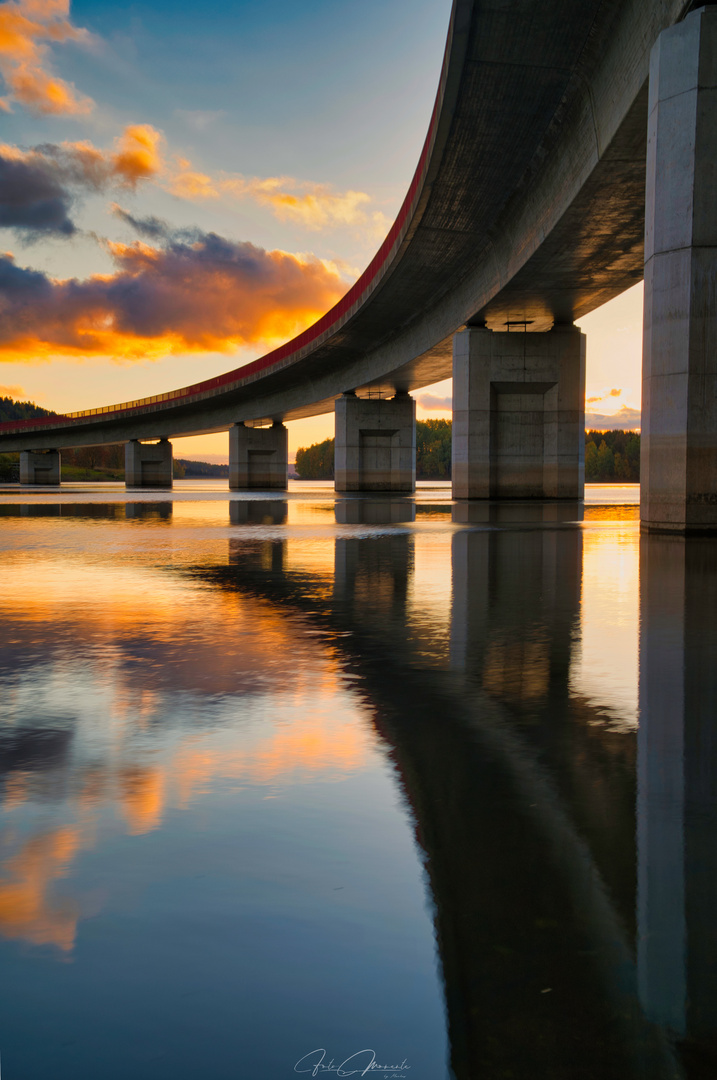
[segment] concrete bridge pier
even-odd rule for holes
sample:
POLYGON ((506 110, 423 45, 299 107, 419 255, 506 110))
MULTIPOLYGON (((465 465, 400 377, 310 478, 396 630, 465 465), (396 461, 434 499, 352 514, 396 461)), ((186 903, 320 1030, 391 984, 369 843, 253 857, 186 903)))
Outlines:
POLYGON ((584 436, 585 338, 574 325, 557 326, 547 333, 500 332, 470 327, 454 335, 453 368, 453 496, 462 499, 517 498, 584 498, 584 436))
POLYGON ((641 485, 641 516, 644 529, 681 532, 717 530, 717 206, 714 195, 717 182, 717 8, 706 6, 660 34, 651 54, 646 189, 641 485))
POLYGON ((138 440, 131 440, 125 444, 125 484, 127 489, 157 488, 168 489, 173 487, 173 463, 172 444, 165 438, 156 443, 143 443, 138 440))
POLYGON ((340 492, 367 491, 401 492, 408 493, 415 491, 416 436, 415 431, 415 401, 408 393, 397 393, 392 399, 360 398, 353 392, 346 392, 335 402, 335 491, 340 492))
POLYGON ((60 452, 56 450, 49 450, 44 452, 24 451, 20 453, 19 472, 21 485, 61 485, 61 459, 60 452))
POLYGON ((284 424, 276 422, 269 427, 249 427, 242 423, 235 424, 229 431, 229 490, 270 489, 286 490, 288 485, 288 431, 284 424))

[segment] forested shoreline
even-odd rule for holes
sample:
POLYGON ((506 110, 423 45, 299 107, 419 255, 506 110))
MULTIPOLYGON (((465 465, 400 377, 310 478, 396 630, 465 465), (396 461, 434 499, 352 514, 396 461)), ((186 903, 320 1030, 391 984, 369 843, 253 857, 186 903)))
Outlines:
MULTIPOLYGON (((590 430, 585 432, 585 479, 589 482, 640 482, 640 433, 635 431, 600 431, 590 430)), ((416 479, 435 480, 449 480, 451 476, 451 454, 452 420, 417 420, 416 425, 416 479)), ((334 478, 334 438, 330 438, 298 450, 296 456, 296 470, 301 480, 330 480, 334 478)))

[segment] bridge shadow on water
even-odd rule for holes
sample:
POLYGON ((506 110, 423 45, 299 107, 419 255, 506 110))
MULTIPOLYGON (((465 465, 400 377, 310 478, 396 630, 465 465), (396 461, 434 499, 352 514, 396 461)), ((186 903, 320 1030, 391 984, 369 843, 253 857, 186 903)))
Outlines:
MULTIPOLYGON (((390 752, 423 855, 444 985, 452 1069, 459 1080, 481 1077, 706 1077, 717 1074, 717 942, 713 912, 717 901, 715 679, 712 662, 717 635, 717 548, 710 541, 644 538, 641 553, 640 729, 617 730, 600 710, 574 690, 569 676, 579 634, 584 535, 573 508, 491 508, 455 509, 451 553, 452 591, 449 639, 439 647, 407 618, 415 539, 409 528, 335 539, 334 575, 287 568, 287 540, 232 536, 227 565, 191 571, 223 588, 262 598, 311 618, 351 674, 390 752)), ((337 503, 336 520, 377 524, 413 521, 416 509, 410 500, 348 500, 337 503)), ((253 521, 281 523, 285 508, 256 506, 253 521)))

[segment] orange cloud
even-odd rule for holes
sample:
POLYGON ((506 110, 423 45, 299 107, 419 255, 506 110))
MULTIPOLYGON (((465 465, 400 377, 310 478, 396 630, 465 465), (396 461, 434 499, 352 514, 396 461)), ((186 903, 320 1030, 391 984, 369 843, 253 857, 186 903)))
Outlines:
MULTIPOLYGON (((72 115, 90 112, 93 105, 91 99, 78 93, 73 85, 52 74, 48 69, 48 44, 69 41, 84 43, 90 40, 87 31, 73 26, 69 18, 69 0, 11 0, 0 5, 0 73, 14 100, 35 113, 72 115)), ((3 98, 2 107, 4 111, 9 111, 9 102, 3 98)))
POLYGON ((598 396, 590 397, 586 399, 586 404, 592 404, 606 399, 609 397, 619 397, 622 393, 622 389, 617 388, 613 388, 598 396))
POLYGON ((240 199, 250 199, 261 205, 270 207, 278 220, 291 222, 312 230, 318 230, 340 226, 359 226, 370 229, 372 234, 383 235, 390 224, 389 219, 379 211, 369 214, 365 208, 372 200, 365 192, 351 190, 341 193, 333 192, 327 185, 297 180, 291 177, 247 178, 240 176, 220 176, 216 178, 192 170, 189 162, 180 160, 176 171, 167 182, 168 189, 177 196, 188 199, 216 199, 228 196, 240 199))
POLYGON ((8 144, 0 144, 0 156, 6 161, 21 164, 34 170, 52 174, 58 182, 100 190, 117 183, 134 187, 138 180, 152 177, 163 168, 162 145, 164 136, 149 124, 128 125, 114 143, 114 152, 100 150, 87 140, 73 142, 67 141, 57 144, 45 144, 25 150, 8 144))
POLYGON ((152 177, 162 169, 163 163, 161 151, 162 134, 148 124, 128 126, 116 142, 117 150, 111 157, 108 163, 114 175, 123 179, 133 186, 138 180, 152 177))
MULTIPOLYGON (((55 355, 102 355, 120 359, 143 358, 189 351, 229 351, 244 345, 281 340, 296 334, 332 306, 347 289, 337 273, 313 256, 301 257, 277 250, 267 251, 245 242, 231 242, 219 236, 196 231, 166 232, 159 247, 140 242, 107 245, 117 267, 115 274, 93 276, 83 281, 50 279, 46 274, 17 266, 11 255, 0 256, 0 353, 6 360, 24 361, 55 355)), ((145 227, 158 233, 162 225, 153 222, 145 227)))

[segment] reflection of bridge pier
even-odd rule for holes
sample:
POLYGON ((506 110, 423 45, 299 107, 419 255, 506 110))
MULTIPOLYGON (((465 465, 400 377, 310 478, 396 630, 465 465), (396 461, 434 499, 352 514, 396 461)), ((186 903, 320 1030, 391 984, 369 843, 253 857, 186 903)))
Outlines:
MULTIPOLYGON (((525 523, 525 528, 462 530, 454 535, 452 545, 453 596, 451 630, 451 665, 504 702, 525 703, 544 699, 551 688, 566 694, 574 626, 579 607, 582 564, 582 534, 578 528, 544 528, 546 524, 558 518, 575 521, 579 514, 579 504, 529 504, 475 505, 473 515, 494 522, 510 523, 511 517, 525 523)), ((459 519, 465 517, 465 507, 457 506, 453 515, 459 519)))
POLYGON ((232 499, 229 503, 230 521, 232 525, 282 525, 286 523, 288 512, 288 502, 284 499, 232 499))
POLYGON ((173 513, 173 503, 170 501, 162 501, 160 502, 128 502, 124 504, 124 514, 126 519, 131 520, 154 520, 171 521, 173 513))
POLYGON ((217 568, 212 577, 232 589, 248 590, 315 623, 354 675, 354 686, 386 742, 414 823, 435 908, 436 937, 445 987, 452 1067, 458 1080, 510 1075, 538 1080, 674 1080, 680 1071, 639 1008, 630 917, 634 909, 634 850, 624 873, 616 836, 634 836, 634 788, 614 749, 600 757, 609 734, 579 711, 565 690, 565 675, 580 597, 581 529, 535 521, 530 529, 461 530, 454 540, 454 664, 466 673, 464 680, 427 666, 406 628, 405 602, 412 575, 412 532, 395 530, 354 538, 336 537, 334 589, 322 564, 272 566, 272 541, 232 538, 231 567, 217 568), (526 554, 518 561, 513 533, 522 539, 526 554), (531 677, 513 679, 524 662, 531 677))
MULTIPOLYGON (((286 539, 269 535, 266 539, 258 538, 254 532, 248 537, 239 533, 229 539, 229 563, 251 573, 262 573, 280 574, 284 571, 286 539)), ((286 499, 232 499, 229 503, 230 524, 240 526, 263 526, 267 527, 282 525, 287 521, 288 505, 286 499)))
POLYGON ((335 539, 334 596, 338 604, 349 610, 353 617, 373 623, 376 619, 385 620, 387 628, 397 618, 399 626, 404 625, 410 573, 413 563, 413 535, 406 533, 398 533, 380 537, 335 539))
POLYGON ((717 1072, 717 850, 717 590, 717 545, 714 541, 673 537, 643 536, 641 554, 640 716, 638 783, 638 969, 640 996, 647 1015, 711 1055, 712 1076, 717 1072))

